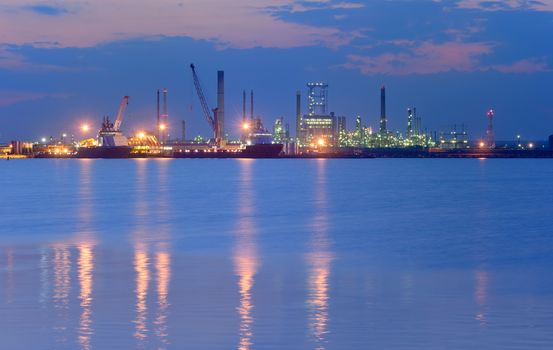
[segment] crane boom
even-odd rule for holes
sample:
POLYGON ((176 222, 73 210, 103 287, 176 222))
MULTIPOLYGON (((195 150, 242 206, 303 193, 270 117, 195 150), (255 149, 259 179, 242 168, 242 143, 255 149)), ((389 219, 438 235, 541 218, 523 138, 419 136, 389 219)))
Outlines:
POLYGON ((114 130, 119 131, 122 123, 123 119, 124 112, 128 104, 129 96, 124 96, 120 104, 114 124, 114 130))
POLYGON ((192 71, 193 80, 194 84, 202 109, 204 116, 212 129, 214 134, 214 137, 217 142, 220 138, 219 127, 217 119, 217 108, 213 109, 214 116, 212 117, 210 109, 208 106, 205 96, 195 69, 195 65, 191 63, 190 67, 192 71))

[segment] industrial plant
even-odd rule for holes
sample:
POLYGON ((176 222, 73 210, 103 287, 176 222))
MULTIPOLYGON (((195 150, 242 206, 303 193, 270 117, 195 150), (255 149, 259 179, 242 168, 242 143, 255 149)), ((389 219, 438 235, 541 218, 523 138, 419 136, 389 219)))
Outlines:
MULTIPOLYGON (((291 134, 289 124, 283 116, 273 120, 271 130, 265 127, 263 118, 254 114, 254 91, 242 90, 242 116, 240 130, 229 130, 239 136, 231 139, 225 127, 225 71, 217 71, 216 107, 212 108, 208 102, 195 65, 190 63, 191 80, 204 118, 212 133, 207 137, 199 135, 191 139, 186 137, 186 120, 171 122, 167 108, 168 88, 156 89, 157 113, 151 130, 129 135, 124 135, 123 122, 127 105, 132 102, 129 96, 123 96, 112 123, 109 116, 103 117, 96 137, 79 140, 65 132, 58 138, 51 137, 33 141, 13 141, 5 145, 0 145, 0 158, 131 158, 165 157, 182 158, 355 158, 400 157, 507 158, 553 158, 553 134, 547 142, 522 141, 520 135, 512 142, 496 142, 494 130, 495 111, 491 109, 485 113, 487 121, 484 138, 472 140, 463 124, 455 125, 448 130, 430 131, 423 124, 415 106, 406 106, 405 111, 405 129, 401 131, 389 130, 386 103, 386 86, 380 87, 380 115, 378 129, 366 125, 360 116, 355 116, 355 126, 349 130, 346 116, 337 114, 329 109, 329 85, 324 82, 308 82, 305 87, 306 95, 304 99, 300 89, 295 94, 295 135, 291 134), (172 137, 169 130, 177 124, 181 125, 181 137, 172 137), (306 111, 302 108, 305 99, 306 111)), ((81 129, 86 132, 94 127, 82 124, 81 129)))

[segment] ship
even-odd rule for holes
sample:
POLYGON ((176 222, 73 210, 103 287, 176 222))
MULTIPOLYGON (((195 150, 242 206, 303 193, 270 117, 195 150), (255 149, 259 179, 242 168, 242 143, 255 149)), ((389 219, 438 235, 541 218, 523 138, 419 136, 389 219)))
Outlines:
POLYGON ((279 158, 283 156, 283 151, 284 145, 275 141, 272 134, 268 130, 264 128, 260 118, 259 117, 254 119, 252 131, 245 140, 245 144, 240 148, 226 148, 198 149, 194 149, 180 150, 173 153, 174 158, 250 158, 254 159, 261 158, 279 158))
POLYGON ((194 149, 180 150, 173 153, 173 158, 248 158, 252 159, 263 158, 278 158, 282 156, 283 150, 283 144, 257 144, 253 145, 249 145, 242 149, 194 149))
POLYGON ((129 158, 132 150, 132 146, 129 146, 127 137, 125 137, 121 130, 121 126, 125 109, 128 104, 129 97, 125 96, 121 102, 116 119, 113 124, 108 117, 104 117, 101 127, 96 140, 95 144, 78 148, 76 156, 78 158, 129 158))

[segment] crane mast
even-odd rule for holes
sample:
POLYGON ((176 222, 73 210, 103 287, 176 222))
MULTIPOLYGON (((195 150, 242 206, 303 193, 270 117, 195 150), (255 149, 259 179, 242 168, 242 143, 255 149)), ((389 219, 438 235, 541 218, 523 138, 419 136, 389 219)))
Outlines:
POLYGON ((128 104, 129 98, 129 96, 124 96, 120 104, 114 124, 113 129, 120 132, 120 128, 123 120, 123 115, 126 108, 128 104))
POLYGON ((194 84, 202 109, 203 114, 213 131, 215 141, 217 145, 220 145, 221 137, 220 126, 218 120, 218 108, 211 109, 213 116, 212 116, 209 108, 198 77, 195 69, 195 65, 191 63, 190 67, 192 71, 193 80, 194 84))

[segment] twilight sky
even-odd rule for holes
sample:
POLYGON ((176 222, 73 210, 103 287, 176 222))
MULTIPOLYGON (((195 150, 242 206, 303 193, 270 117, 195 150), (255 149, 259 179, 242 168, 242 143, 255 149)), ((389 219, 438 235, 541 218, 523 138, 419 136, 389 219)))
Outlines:
POLYGON ((15 139, 36 139, 65 132, 78 134, 78 127, 84 120, 97 127, 103 115, 113 116, 123 95, 130 95, 129 111, 122 127, 127 134, 153 127, 155 118, 155 93, 158 88, 169 88, 169 112, 174 134, 180 135, 180 120, 187 120, 188 135, 210 135, 193 89, 189 64, 195 63, 210 105, 216 105, 216 69, 224 69, 226 77, 226 131, 238 136, 238 123, 241 117, 242 89, 255 89, 256 112, 263 117, 266 126, 271 126, 275 118, 283 116, 293 129, 296 89, 305 94, 305 82, 324 81, 329 83, 329 110, 348 117, 348 127, 353 128, 354 116, 361 115, 365 124, 377 128, 379 112, 379 86, 387 85, 389 127, 404 132, 407 106, 416 106, 424 126, 431 130, 442 130, 464 122, 473 139, 480 137, 486 128, 485 111, 492 107, 496 110, 497 139, 512 140, 518 132, 526 139, 545 139, 553 129, 553 0, 485 0, 158 0, 70 0, 64 1, 0 0, 0 142, 15 139))

